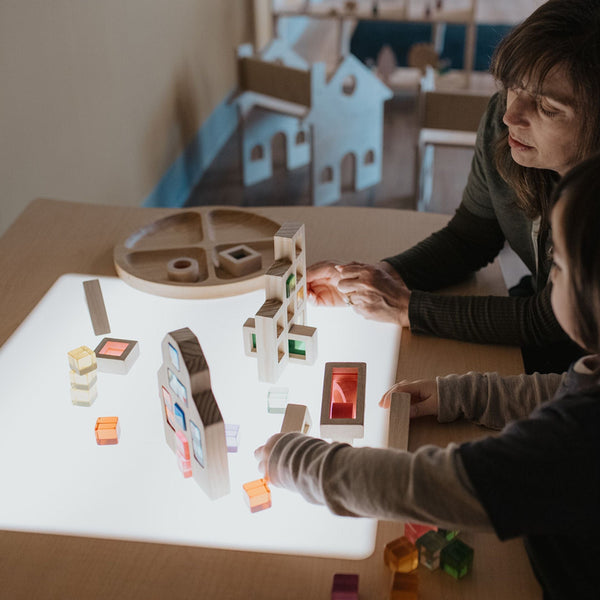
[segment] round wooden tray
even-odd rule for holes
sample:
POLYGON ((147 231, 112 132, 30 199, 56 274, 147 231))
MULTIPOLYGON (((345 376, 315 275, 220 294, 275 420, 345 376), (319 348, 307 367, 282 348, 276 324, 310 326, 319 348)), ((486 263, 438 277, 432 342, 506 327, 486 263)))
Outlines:
POLYGON ((176 298, 216 298, 240 294, 260 288, 264 285, 263 276, 274 260, 273 237, 281 225, 270 219, 245 210, 208 207, 200 207, 183 211, 156 221, 131 234, 115 247, 113 255, 115 267, 120 278, 133 287, 152 294, 176 298), (236 277, 220 265, 219 253, 242 244, 261 255, 262 261, 260 269, 246 275, 236 277), (167 265, 179 259, 181 263, 197 261, 198 273, 195 281, 176 281, 169 277, 167 265))

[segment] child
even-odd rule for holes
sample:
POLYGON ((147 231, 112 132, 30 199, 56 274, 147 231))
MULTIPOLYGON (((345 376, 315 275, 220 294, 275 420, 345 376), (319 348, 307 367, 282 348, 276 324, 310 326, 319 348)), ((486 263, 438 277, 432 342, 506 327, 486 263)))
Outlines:
MULTIPOLYGON (((427 405, 425 412, 439 412, 443 419, 465 417, 497 427, 514 418, 498 436, 446 447, 423 446, 413 453, 389 449, 356 448, 340 443, 329 443, 297 433, 277 434, 256 450, 256 457, 272 484, 300 492, 309 502, 325 504, 336 514, 435 523, 441 527, 493 531, 503 540, 522 535, 535 573, 542 586, 545 599, 600 598, 600 528, 600 353, 576 361, 561 382, 559 376, 550 384, 535 375, 501 378, 495 374, 452 376, 438 381, 396 386, 411 391, 414 408, 427 405), (526 397, 525 404, 519 397, 503 406, 496 398, 510 398, 513 391, 526 397), (553 388, 557 388, 554 396, 542 396, 553 388)), ((587 160, 571 170, 557 186, 551 218, 553 235, 552 306, 558 321, 571 338, 594 354, 600 352, 600 156, 587 160)))

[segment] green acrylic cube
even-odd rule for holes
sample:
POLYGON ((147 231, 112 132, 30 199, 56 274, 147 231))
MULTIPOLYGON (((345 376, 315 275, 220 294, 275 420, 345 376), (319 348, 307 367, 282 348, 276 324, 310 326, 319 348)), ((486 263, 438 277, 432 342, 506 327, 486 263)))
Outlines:
POLYGON ((415 544, 419 551, 419 562, 431 570, 435 570, 439 568, 440 564, 440 558, 441 552, 449 543, 443 535, 436 531, 430 530, 416 540, 416 544, 415 544))
POLYGON ((276 388, 272 388, 268 391, 267 400, 267 410, 269 413, 284 414, 288 403, 288 388, 278 387, 276 388))
POLYGON ((470 570, 472 566, 474 554, 474 550, 459 539, 455 539, 442 549, 440 556, 440 563, 443 570, 456 579, 464 577, 470 570))
POLYGON ((460 533, 460 530, 442 529, 438 529, 438 532, 443 535, 446 539, 447 541, 451 541, 457 537, 460 533))

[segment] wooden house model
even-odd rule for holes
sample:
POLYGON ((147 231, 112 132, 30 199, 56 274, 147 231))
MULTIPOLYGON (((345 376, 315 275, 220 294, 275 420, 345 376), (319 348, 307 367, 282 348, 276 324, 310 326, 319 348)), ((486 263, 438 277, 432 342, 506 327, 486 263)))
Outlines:
POLYGON ((383 102, 392 96, 391 90, 374 74, 353 55, 347 55, 339 63, 333 74, 327 75, 324 62, 304 67, 301 59, 285 46, 281 40, 274 40, 258 57, 253 54, 252 46, 245 45, 238 48, 238 82, 237 101, 242 141, 242 162, 245 185, 249 185, 270 177, 272 173, 272 159, 271 150, 273 137, 281 133, 286 137, 286 164, 288 169, 304 165, 310 160, 312 199, 314 205, 330 204, 340 199, 342 187, 342 164, 351 166, 353 189, 360 190, 374 185, 381 181, 383 137, 383 102))

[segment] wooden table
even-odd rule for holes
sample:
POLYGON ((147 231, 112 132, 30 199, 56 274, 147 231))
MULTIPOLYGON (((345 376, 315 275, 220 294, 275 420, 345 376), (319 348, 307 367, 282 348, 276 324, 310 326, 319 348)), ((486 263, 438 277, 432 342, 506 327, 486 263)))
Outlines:
MULTIPOLYGON (((227 600, 232 599, 329 598, 333 574, 337 572, 360 573, 360 600, 388 598, 391 576, 382 559, 383 545, 401 534, 402 524, 379 522, 375 554, 363 561, 302 557, 67 536, 0 531, 0 596, 9 599, 119 599, 136 600, 194 598, 227 600)), ((0 240, 0 344, 4 343, 61 274, 68 272, 115 276, 111 249, 127 234, 175 210, 102 206, 38 199, 30 204, 0 240)), ((359 208, 271 207, 252 210, 280 221, 300 221, 306 224, 308 263, 327 258, 373 262, 409 247, 448 221, 447 216, 396 210, 359 208)), ((458 583, 443 572, 419 569, 421 599, 475 599, 538 598, 542 597, 520 540, 502 543, 490 534, 463 533, 462 538, 475 548, 474 572, 458 583)), ((477 345, 413 335, 403 330, 397 377, 413 379, 472 370, 514 374, 522 371, 521 355, 517 348, 477 345)), ((444 445, 486 435, 482 428, 463 422, 440 426, 434 419, 420 419, 411 423, 409 445, 412 450, 426 443, 444 445)), ((458 290, 467 293, 506 293, 498 265, 494 263, 458 290)))

